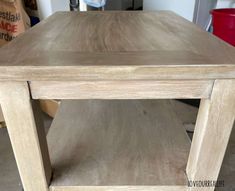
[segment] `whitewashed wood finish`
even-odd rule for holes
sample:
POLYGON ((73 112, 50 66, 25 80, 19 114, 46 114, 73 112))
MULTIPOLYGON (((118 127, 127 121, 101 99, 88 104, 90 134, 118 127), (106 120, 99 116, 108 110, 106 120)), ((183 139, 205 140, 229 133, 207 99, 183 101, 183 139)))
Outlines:
POLYGON ((151 190, 177 190, 187 185, 187 178, 185 174, 185 170, 190 146, 190 141, 181 123, 172 109, 170 101, 164 100, 76 100, 72 101, 67 100, 62 102, 58 112, 49 131, 47 138, 54 174, 50 188, 53 190, 89 190, 89 187, 98 190, 118 190, 118 186, 122 191, 127 185, 134 190, 140 190, 142 186, 151 190))
MULTIPOLYGON (((27 191, 43 191, 47 190, 45 170, 43 166, 43 156, 40 147, 40 135, 37 131, 30 102, 29 93, 25 81, 117 81, 126 80, 202 80, 235 79, 235 49, 224 42, 202 30, 178 16, 170 12, 159 12, 115 12, 69 13, 59 12, 52 16, 10 43, 0 50, 0 80, 8 82, 1 84, 1 100, 6 120, 9 126, 10 135, 23 181, 27 191), (24 81, 20 83, 7 83, 11 81, 24 81)), ((233 121, 234 91, 234 82, 230 80, 216 81, 211 99, 203 100, 187 169, 190 179, 217 178, 218 173, 233 121), (210 137, 215 137, 216 141, 210 137)), ((178 137, 175 127, 167 130, 164 135, 154 139, 160 147, 162 143, 167 147, 159 149, 161 160, 154 172, 159 173, 155 183, 166 178, 172 178, 181 179, 180 173, 173 174, 169 169, 175 161, 167 164, 167 157, 178 159, 182 146, 172 141, 178 137), (176 145, 175 151, 170 149, 176 145), (165 135, 166 139, 162 139, 165 135)), ((138 120, 148 117, 136 114, 134 124, 140 125, 142 122, 138 120)), ((61 153, 70 152, 72 148, 60 145, 61 153)), ((91 137, 97 138, 97 134, 101 134, 100 138, 104 138, 101 130, 91 137)), ((131 113, 117 112, 130 118, 131 113)), ((146 143, 148 150, 147 154, 151 153, 152 147, 146 143)), ((148 125, 158 117, 145 121, 148 125)), ((79 113, 83 114, 89 108, 85 108, 79 113)), ((55 144, 62 144, 58 141, 64 136, 60 136, 55 144)), ((64 142, 75 141, 77 137, 64 142)), ((91 123, 99 123, 99 118, 91 123)), ((60 166, 66 168, 66 162, 60 166)), ((103 114, 98 114, 103 121, 103 114)), ((147 142, 149 137, 142 138, 147 142)), ((119 177, 126 176, 121 172, 119 177)), ((70 120, 71 125, 76 120, 76 116, 74 121, 70 120)), ((177 164, 183 164, 181 159, 177 164)), ((153 174, 146 173, 146 177, 153 174)), ((67 126, 66 120, 62 123, 67 126)), ((89 121, 88 116, 83 117, 89 121)), ((61 158, 67 160, 62 154, 61 158)), ((91 139, 91 144, 96 139, 91 139)), ((76 151, 73 156, 77 157, 76 151)), ((171 115, 170 119, 175 119, 171 115)), ((126 135, 132 135, 132 132, 126 135)))
MULTIPOLYGON (((30 67, 20 66, 0 66, 0 81, 6 81, 10 80, 17 81, 70 81, 107 80, 175 80, 211 80, 228 78, 235 79, 235 66, 231 65, 226 66, 218 65, 212 66, 208 65, 196 66, 198 65, 186 66, 168 66, 164 65, 158 66, 144 66, 146 56, 144 54, 142 59, 136 58, 135 62, 143 63, 143 66, 139 65, 126 66, 129 62, 129 60, 125 61, 119 66, 98 66, 94 65, 88 66, 59 66, 55 67, 51 66, 34 66, 30 67)), ((110 57, 109 63, 113 63, 119 56, 115 58, 110 57)), ((96 61, 97 59, 93 58, 95 59, 90 61, 91 63, 96 61)), ((62 60, 56 60, 55 63, 57 63, 62 60)), ((135 54, 138 55, 142 53, 136 52, 135 54)), ((150 62, 154 62, 154 58, 149 58, 153 60, 150 62)), ((115 63, 120 65, 120 61, 115 63)), ((89 60, 89 55, 87 55, 87 59, 89 60)), ((128 55, 125 56, 130 59, 128 55)), ((59 55, 64 53, 58 53, 59 55)), ((98 59, 104 59, 102 57, 98 59)), ((39 62, 42 62, 41 58, 39 62)), ((107 55, 105 53, 104 57, 107 55)), ((78 63, 76 61, 74 64, 78 63)))
POLYGON ((43 165, 45 170, 46 179, 49 186, 51 180, 52 172, 50 160, 48 148, 46 136, 45 128, 43 120, 43 116, 39 100, 31 100, 32 109, 33 109, 34 118, 37 130, 41 152, 42 157, 43 161, 43 165))
POLYGON ((187 191, 187 187, 185 186, 101 186, 97 187, 95 186, 91 186, 75 187, 72 186, 68 187, 52 187, 51 186, 50 191, 187 191))
POLYGON ((30 88, 32 92, 32 97, 35 99, 143 99, 182 98, 209 98, 212 90, 213 81, 193 81, 187 80, 189 81, 92 81, 78 82, 73 81, 61 82, 53 82, 39 81, 30 83, 30 88))
MULTIPOLYGON (((209 180, 216 181, 222 164, 223 159, 229 139, 232 128, 234 123, 235 115, 235 80, 216 80, 211 97, 210 99, 202 99, 197 121, 188 162, 187 167, 187 173, 189 180, 209 180)), ((212 188, 207 188, 207 190, 214 190, 213 186, 212 188)), ((199 188, 195 188, 194 190, 199 190, 199 188)))
POLYGON ((6 46, 0 52, 0 80, 21 80, 25 81, 46 80, 54 81, 69 80, 123 80, 136 79, 140 80, 179 79, 204 79, 235 78, 235 51, 233 47, 229 45, 191 23, 171 12, 167 11, 146 12, 146 11, 106 11, 102 12, 59 12, 40 23, 22 35, 6 46))
POLYGON ((23 185, 25 191, 47 191, 51 173, 51 168, 47 168, 50 165, 48 152, 45 140, 45 133, 43 127, 36 127, 28 87, 27 83, 8 82, 4 83, 0 82, 0 102, 2 107, 4 118, 5 118, 14 153, 23 185))

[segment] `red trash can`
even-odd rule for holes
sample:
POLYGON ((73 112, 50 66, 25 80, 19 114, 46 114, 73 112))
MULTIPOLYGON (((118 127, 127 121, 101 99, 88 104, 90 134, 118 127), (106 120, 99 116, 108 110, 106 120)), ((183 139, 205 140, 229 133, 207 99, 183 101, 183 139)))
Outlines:
POLYGON ((212 16, 213 34, 217 36, 230 44, 234 46, 235 46, 235 8, 228 8, 224 9, 215 9, 211 11, 212 16))

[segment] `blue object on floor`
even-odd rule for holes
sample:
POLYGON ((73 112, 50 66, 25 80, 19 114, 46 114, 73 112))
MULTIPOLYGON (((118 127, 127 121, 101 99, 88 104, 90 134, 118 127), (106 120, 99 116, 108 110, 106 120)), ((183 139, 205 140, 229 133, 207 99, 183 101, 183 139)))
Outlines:
POLYGON ((84 0, 85 3, 90 6, 98 8, 102 7, 106 4, 106 0, 84 0))

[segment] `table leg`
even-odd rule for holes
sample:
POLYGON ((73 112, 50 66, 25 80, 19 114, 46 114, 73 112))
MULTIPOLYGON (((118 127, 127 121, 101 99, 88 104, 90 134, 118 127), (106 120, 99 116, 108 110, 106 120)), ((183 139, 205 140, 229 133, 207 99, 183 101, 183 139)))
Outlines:
MULTIPOLYGON (((215 181, 217 180, 224 156, 231 132, 234 123, 235 115, 235 80, 216 80, 214 85, 210 99, 202 100, 199 111, 195 130, 186 171, 188 176, 189 181, 215 181)), ((214 186, 200 189, 200 182, 199 185, 190 190, 206 190, 210 191, 214 190, 214 186)))
POLYGON ((0 101, 10 138, 16 160, 21 178, 23 185, 25 191, 47 191, 49 182, 51 177, 51 168, 48 151, 46 140, 45 132, 43 128, 38 126, 34 119, 34 115, 33 111, 32 102, 29 91, 27 82, 0 82, 0 101))

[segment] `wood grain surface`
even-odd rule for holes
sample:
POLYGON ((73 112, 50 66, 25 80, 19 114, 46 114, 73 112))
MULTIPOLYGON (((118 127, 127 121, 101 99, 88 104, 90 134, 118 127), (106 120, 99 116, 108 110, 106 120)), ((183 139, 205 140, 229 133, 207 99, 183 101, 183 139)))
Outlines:
POLYGON ((149 100, 114 100, 110 101, 94 100, 67 100, 62 102, 60 108, 50 129, 47 137, 54 175, 50 188, 54 191, 81 190, 139 190, 143 189, 163 191, 164 190, 183 190, 187 184, 187 178, 185 174, 185 170, 190 146, 190 141, 180 121, 172 109, 171 101, 161 100, 157 100, 153 101, 149 100))
POLYGON ((54 82, 39 81, 30 83, 30 87, 32 94, 33 99, 156 99, 195 98, 208 98, 210 97, 214 81, 210 80, 206 81, 194 80, 195 81, 185 80, 175 81, 170 81, 83 81, 77 82, 73 81, 59 82, 60 81, 54 82))
MULTIPOLYGON (((215 181, 217 180, 220 170, 229 139, 235 120, 235 80, 216 80, 215 84, 213 88, 212 94, 210 99, 202 99, 200 107, 197 120, 188 162, 187 167, 187 171, 188 179, 194 181, 206 180, 215 181)), ((215 187, 210 187, 206 189, 209 191, 213 191, 215 187)), ((197 191, 199 187, 194 187, 191 191, 197 191)))
POLYGON ((28 83, 14 82, 2 83, 1 81, 0 86, 0 101, 2 108, 4 117, 6 121, 8 131, 13 149, 18 168, 23 186, 25 191, 48 191, 48 187, 52 173, 51 168, 47 144, 44 129, 40 124, 39 120, 34 121, 34 114, 28 87, 28 83))
POLYGON ((65 187, 67 186, 63 187, 50 187, 50 191, 188 191, 186 186, 78 186, 80 187, 73 186, 65 187))
POLYGON ((84 13, 72 12, 59 12, 39 24, 4 47, 0 52, 0 80, 12 79, 17 80, 67 80, 122 79, 205 79, 228 78, 235 78, 235 52, 234 48, 191 23, 171 12, 166 11, 150 12, 114 12, 88 12, 84 13))

